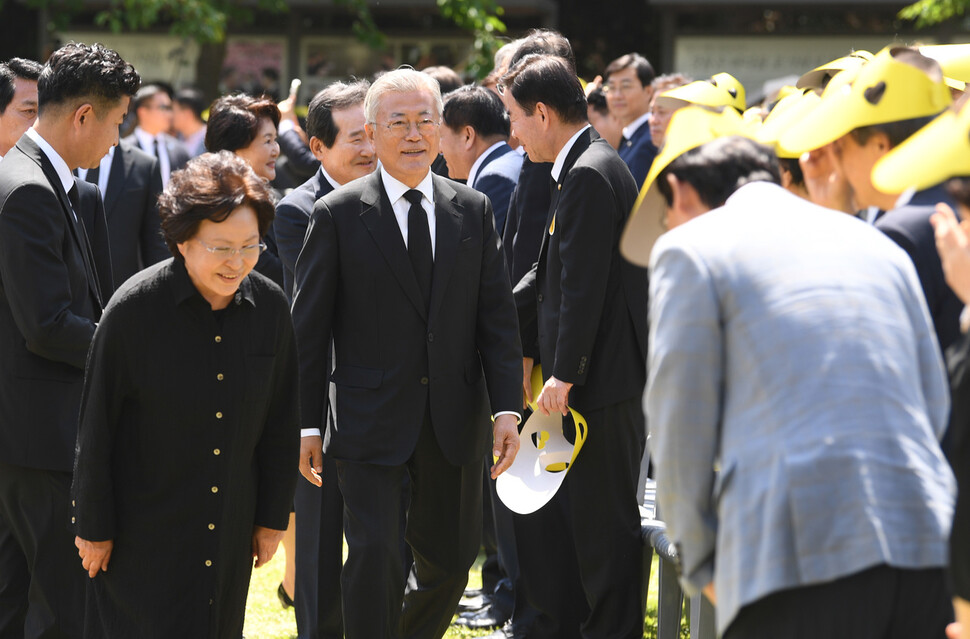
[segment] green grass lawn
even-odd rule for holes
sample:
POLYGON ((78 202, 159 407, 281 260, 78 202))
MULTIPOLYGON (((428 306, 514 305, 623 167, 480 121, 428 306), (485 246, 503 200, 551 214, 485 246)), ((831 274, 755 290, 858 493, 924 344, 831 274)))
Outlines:
MULTIPOLYGON (((284 554, 281 548, 272 561, 258 570, 254 570, 250 587, 244 633, 247 639, 290 639, 296 637, 296 624, 293 609, 283 610, 276 593, 278 585, 282 578, 284 567, 284 554)), ((655 556, 648 598, 644 637, 648 639, 656 639, 657 587, 658 561, 655 556)), ((444 639, 455 639, 488 635, 490 631, 472 631, 452 625, 444 639)), ((480 567, 482 558, 481 555, 469 574, 469 587, 476 588, 480 586, 480 567)), ((684 627, 680 635, 685 639, 690 635, 684 627)))

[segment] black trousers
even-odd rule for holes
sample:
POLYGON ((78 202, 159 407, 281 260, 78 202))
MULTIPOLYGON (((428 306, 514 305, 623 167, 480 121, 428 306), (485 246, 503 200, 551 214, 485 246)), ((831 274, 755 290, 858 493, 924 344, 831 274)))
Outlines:
POLYGON ((82 634, 86 575, 74 544, 74 534, 71 529, 70 500, 71 473, 34 469, 0 463, 0 639, 51 639, 80 638, 82 634))
POLYGON ((643 634, 644 612, 640 596, 642 580, 642 548, 638 504, 639 466, 646 437, 640 401, 638 397, 602 409, 583 413, 588 425, 587 439, 557 496, 534 514, 514 517, 517 550, 525 595, 539 614, 529 634, 529 639, 609 638, 640 639, 643 634), (577 573, 581 589, 575 586, 577 573))
POLYGON ((345 505, 344 529, 349 551, 342 573, 343 613, 346 639, 440 639, 447 629, 467 581, 467 574, 478 553, 482 527, 482 479, 480 458, 465 466, 454 466, 444 458, 426 415, 415 451, 404 465, 386 466, 337 460, 336 467, 345 505), (406 577, 401 564, 400 537, 402 513, 401 505, 410 480, 410 502, 405 529, 405 538, 413 553, 414 562, 406 577))
POLYGON ((819 639, 944 639, 946 625, 953 620, 953 609, 942 569, 903 569, 880 565, 831 582, 795 588, 774 593, 742 608, 725 632, 723 639, 819 639))
POLYGON ((323 457, 322 487, 315 486, 302 477, 298 478, 294 501, 296 514, 296 554, 295 607, 298 636, 302 639, 343 639, 340 578, 343 561, 343 499, 339 490, 335 462, 325 453, 323 457))

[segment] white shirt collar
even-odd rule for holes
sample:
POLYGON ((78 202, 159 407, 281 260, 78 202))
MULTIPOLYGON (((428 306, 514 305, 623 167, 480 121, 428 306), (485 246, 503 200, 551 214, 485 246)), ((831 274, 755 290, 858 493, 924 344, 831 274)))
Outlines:
POLYGON ((33 128, 29 128, 26 133, 38 146, 52 164, 63 187, 67 194, 74 185, 74 176, 71 170, 63 159, 45 139, 33 128))
POLYGON ((899 208, 908 205, 917 191, 915 187, 910 187, 902 192, 895 203, 894 208, 899 208))
POLYGON ((477 174, 484 160, 494 151, 506 143, 505 141, 499 141, 491 146, 481 154, 476 159, 471 168, 466 183, 469 186, 473 186, 475 181, 477 178, 477 174))
POLYGON ((140 127, 136 127, 134 133, 138 141, 141 148, 149 153, 153 153, 153 147, 155 139, 157 138, 161 141, 161 135, 154 136, 146 132, 140 127))
POLYGON ((551 170, 551 177, 558 183, 565 161, 566 157, 573 146, 582 133, 589 129, 591 125, 587 124, 578 131, 567 141, 558 154, 551 170))
MULTIPOLYGON (((106 193, 108 180, 110 173, 116 147, 112 145, 106 155, 101 160, 99 166, 99 172, 97 185, 101 191, 102 196, 106 193)), ((78 176, 82 181, 87 179, 88 169, 80 168, 76 171, 78 176)))
MULTIPOLYGON (((383 167, 381 167, 381 177, 386 192, 392 205, 404 196, 404 194, 412 188, 395 179, 383 167)), ((432 172, 429 167, 428 173, 415 189, 421 192, 425 198, 434 204, 432 172)))
POLYGON ((333 178, 329 174, 323 166, 322 162, 320 166, 320 170, 324 177, 331 186, 335 189, 339 188, 341 185, 333 178))
POLYGON ((626 127, 623 128, 622 133, 627 140, 630 140, 634 134, 640 127, 648 122, 650 118, 650 112, 648 111, 635 120, 626 127))

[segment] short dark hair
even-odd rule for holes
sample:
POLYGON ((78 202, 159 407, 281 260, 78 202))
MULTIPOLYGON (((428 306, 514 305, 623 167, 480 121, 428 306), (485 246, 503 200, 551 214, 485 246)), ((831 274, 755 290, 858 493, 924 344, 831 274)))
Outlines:
POLYGON ((561 34, 553 30, 545 29, 534 29, 523 40, 519 46, 509 59, 508 69, 510 70, 520 61, 529 55, 540 54, 555 56, 566 60, 571 70, 575 73, 575 57, 569 40, 561 34))
POLYGON ((205 138, 206 149, 211 152, 226 150, 234 152, 248 146, 257 137, 260 120, 264 118, 271 120, 276 128, 279 128, 280 112, 275 102, 267 98, 256 98, 243 94, 237 94, 217 99, 210 108, 205 138))
POLYGON ((655 72, 649 61, 643 56, 634 52, 622 56, 612 61, 606 68, 603 74, 604 81, 608 80, 610 75, 628 68, 633 68, 642 86, 646 87, 651 84, 655 77, 655 72))
POLYGON ((778 158, 779 168, 788 172, 792 178, 792 184, 796 186, 804 186, 804 175, 798 158, 778 158))
POLYGON ((99 44, 90 45, 72 42, 58 49, 51 55, 38 78, 38 112, 41 117, 48 108, 69 104, 76 106, 88 99, 99 108, 117 104, 124 96, 134 96, 140 85, 140 76, 132 65, 123 60, 118 53, 99 44))
POLYGON ((370 85, 366 80, 359 80, 351 83, 335 82, 317 93, 309 103, 306 121, 306 133, 310 138, 315 137, 319 139, 327 149, 332 148, 336 140, 339 130, 332 116, 333 112, 349 108, 363 103, 370 85))
POLYGON ((857 144, 864 145, 876 133, 882 133, 886 135, 893 149, 937 117, 938 114, 859 127, 849 132, 857 144))
POLYGON ((587 94, 587 105, 603 116, 609 115, 609 108, 606 96, 601 87, 597 87, 587 94))
POLYGON ((198 121, 203 121, 202 115, 205 109, 205 101, 202 92, 194 88, 183 88, 175 93, 173 101, 182 107, 191 111, 198 121))
POLYGON ((498 136, 508 137, 510 133, 509 116, 500 98, 490 90, 479 86, 465 86, 445 96, 442 117, 444 122, 452 131, 457 131, 467 126, 471 126, 479 136, 487 137, 498 136))
POLYGON ((26 80, 36 82, 43 68, 38 62, 21 58, 13 58, 4 63, 0 64, 0 114, 4 113, 12 100, 16 89, 15 84, 17 79, 26 80))
POLYGON ((177 260, 184 260, 176 245, 194 238, 203 219, 218 223, 225 221, 239 206, 249 205, 256 213, 260 237, 265 236, 273 220, 275 211, 272 194, 267 182, 256 175, 246 161, 226 150, 215 153, 205 153, 189 161, 184 169, 173 172, 170 181, 159 198, 159 211, 162 234, 170 251, 177 260))
POLYGON ((444 97, 444 95, 461 87, 463 83, 459 74, 449 67, 443 66, 431 66, 421 70, 421 72, 429 75, 438 81, 441 93, 444 97))
POLYGON ((565 123, 586 122, 588 118, 587 101, 582 87, 573 69, 569 67, 567 61, 557 56, 531 54, 513 65, 502 79, 503 90, 510 91, 516 101, 529 116, 533 113, 537 103, 541 102, 553 109, 565 123))
POLYGON ((729 136, 716 139, 686 152, 671 162, 656 178, 656 183, 668 206, 673 205, 673 195, 666 175, 674 174, 678 180, 689 183, 697 192, 701 202, 712 209, 722 206, 731 194, 747 183, 761 181, 780 184, 778 161, 772 149, 741 136, 729 136))

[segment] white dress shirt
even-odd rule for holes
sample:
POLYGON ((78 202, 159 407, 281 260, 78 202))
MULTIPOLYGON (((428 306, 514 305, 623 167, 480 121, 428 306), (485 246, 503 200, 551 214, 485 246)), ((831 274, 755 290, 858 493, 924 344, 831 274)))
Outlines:
MULTIPOLYGON (((382 167, 381 176, 385 191, 388 196, 406 248, 408 245, 408 215, 411 205, 404 196, 411 188, 394 178, 382 167)), ((432 252, 434 258, 436 241, 436 231, 434 203, 434 193, 432 177, 432 173, 429 168, 427 175, 414 189, 420 191, 423 196, 421 203, 428 217, 428 222, 432 252)))
MULTIPOLYGON (((101 192, 103 198, 106 191, 110 172, 116 147, 112 146, 104 157, 100 161, 97 186, 101 192)), ((84 181, 87 177, 88 169, 78 168, 78 177, 84 181)))
POLYGON ((566 158, 568 154, 582 133, 591 127, 588 123, 574 134, 566 143, 557 155, 551 170, 551 176, 558 183, 562 172, 566 158))
POLYGON ((158 145, 158 157, 163 186, 167 185, 170 179, 171 173, 171 161, 168 154, 168 148, 165 134, 160 134, 154 137, 139 127, 135 127, 134 134, 141 148, 150 155, 155 156, 155 142, 157 139, 158 145))
MULTIPOLYGON (((33 128, 29 128, 26 133, 38 146, 52 164, 65 192, 69 194, 71 189, 75 186, 74 176, 71 170, 63 159, 51 145, 33 128)), ((77 211, 72 210, 76 223, 78 220, 77 211)))

